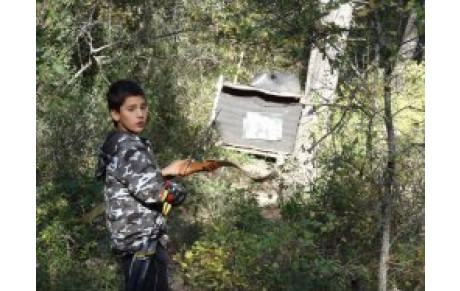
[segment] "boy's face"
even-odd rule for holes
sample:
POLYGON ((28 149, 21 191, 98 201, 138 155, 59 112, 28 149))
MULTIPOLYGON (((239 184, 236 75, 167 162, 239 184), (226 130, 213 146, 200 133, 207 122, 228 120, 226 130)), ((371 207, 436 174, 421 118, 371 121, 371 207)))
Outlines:
POLYGON ((146 125, 148 110, 146 102, 144 96, 130 96, 126 98, 119 111, 113 110, 110 112, 112 117, 117 123, 117 129, 130 132, 137 134, 141 133, 146 125))

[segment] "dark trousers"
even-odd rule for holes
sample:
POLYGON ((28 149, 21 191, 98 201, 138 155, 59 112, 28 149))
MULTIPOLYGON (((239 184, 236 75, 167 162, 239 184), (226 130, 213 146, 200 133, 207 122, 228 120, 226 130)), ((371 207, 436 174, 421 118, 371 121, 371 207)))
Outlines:
MULTIPOLYGON (((168 291, 167 265, 168 257, 166 250, 158 243, 156 254, 152 257, 147 273, 143 290, 135 290, 138 291, 168 291)), ((125 278, 125 291, 129 276, 129 272, 133 256, 133 254, 122 256, 122 262, 123 270, 125 278)))

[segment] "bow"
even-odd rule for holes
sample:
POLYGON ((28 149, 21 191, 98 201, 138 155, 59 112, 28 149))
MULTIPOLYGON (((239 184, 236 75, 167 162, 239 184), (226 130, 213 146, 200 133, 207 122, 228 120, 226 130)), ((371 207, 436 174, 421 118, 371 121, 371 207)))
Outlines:
MULTIPOLYGON (((222 167, 228 167, 235 168, 239 170, 247 176, 254 181, 259 182, 266 180, 275 176, 275 172, 271 172, 267 174, 263 175, 257 175, 246 169, 242 166, 230 161, 224 160, 207 159, 201 162, 190 159, 178 160, 174 165, 174 172, 178 174, 172 175, 163 176, 167 179, 171 179, 177 176, 183 177, 199 172, 211 172, 216 170, 222 167)), ((83 216, 82 221, 86 223, 91 223, 97 216, 101 215, 104 211, 104 204, 100 203, 94 208, 89 212, 83 216)))
POLYGON ((184 177, 198 172, 211 172, 216 170, 222 167, 230 167, 235 168, 239 170, 251 179, 255 181, 260 182, 273 177, 275 173, 271 172, 267 174, 257 175, 237 164, 226 160, 207 159, 201 162, 190 159, 186 159, 175 162, 177 163, 174 166, 177 175, 166 176, 168 179, 173 177, 178 176, 184 177))

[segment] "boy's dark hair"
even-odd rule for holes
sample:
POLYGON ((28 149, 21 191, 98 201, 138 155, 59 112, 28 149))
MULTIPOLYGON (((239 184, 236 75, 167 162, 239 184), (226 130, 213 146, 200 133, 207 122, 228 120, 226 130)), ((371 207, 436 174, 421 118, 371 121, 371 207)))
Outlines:
MULTIPOLYGON (((118 80, 110 85, 109 89, 106 95, 108 106, 109 111, 111 110, 115 110, 119 112, 120 108, 123 104, 126 98, 130 96, 141 96, 145 97, 145 94, 143 90, 140 85, 133 81, 129 80, 118 80)), ((115 126, 117 122, 113 121, 115 126)))
POLYGON ((115 110, 119 111, 119 110, 123 103, 126 98, 130 96, 141 96, 145 97, 145 94, 143 90, 140 85, 133 81, 129 80, 119 80, 113 83, 112 83, 106 95, 109 110, 115 110))

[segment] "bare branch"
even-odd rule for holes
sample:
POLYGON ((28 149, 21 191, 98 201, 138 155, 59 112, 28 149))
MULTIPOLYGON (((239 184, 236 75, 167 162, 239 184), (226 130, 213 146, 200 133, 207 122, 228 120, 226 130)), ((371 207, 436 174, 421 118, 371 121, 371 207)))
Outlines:
POLYGON ((85 71, 93 64, 93 61, 90 59, 87 63, 80 68, 78 72, 74 74, 74 75, 66 84, 67 86, 71 84, 85 71))
POLYGON ((95 54, 101 51, 114 45, 116 43, 111 43, 113 44, 107 44, 95 49, 91 47, 91 54, 95 54))
POLYGON ((311 153, 313 149, 317 146, 324 140, 338 129, 343 126, 343 122, 348 112, 352 107, 352 102, 358 89, 357 90, 357 86, 350 95, 351 95, 349 99, 349 104, 344 110, 339 120, 331 129, 309 148, 308 147, 307 152, 311 153))
POLYGON ((348 111, 348 108, 346 108, 342 114, 342 115, 339 121, 332 127, 330 131, 329 131, 324 135, 316 142, 309 148, 307 150, 308 153, 311 153, 313 149, 317 146, 325 139, 332 134, 336 130, 343 125, 344 124, 342 124, 348 111))
POLYGON ((97 64, 97 65, 102 66, 104 64, 106 64, 110 61, 106 60, 108 61, 104 60, 108 58, 107 56, 95 56, 93 57, 97 64))
POLYGON ((422 108, 418 108, 411 105, 407 105, 409 106, 405 106, 395 112, 392 116, 393 117, 397 116, 397 115, 406 110, 413 110, 419 112, 424 112, 426 111, 422 108))

